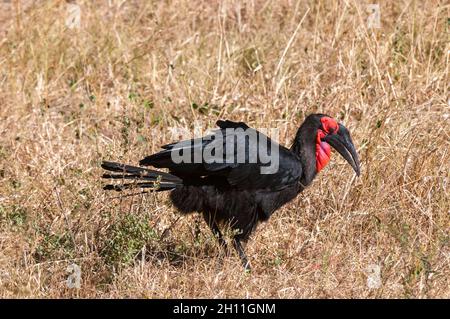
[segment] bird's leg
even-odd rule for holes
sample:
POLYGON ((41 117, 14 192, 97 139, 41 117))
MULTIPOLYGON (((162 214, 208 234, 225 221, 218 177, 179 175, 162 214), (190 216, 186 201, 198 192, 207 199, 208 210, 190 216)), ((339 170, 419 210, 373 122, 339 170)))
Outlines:
POLYGON ((194 235, 196 241, 198 241, 198 240, 200 233, 200 222, 198 218, 195 218, 195 222, 194 235))
POLYGON ((227 244, 216 222, 213 222, 211 226, 210 224, 210 227, 213 233, 218 240, 221 247, 223 247, 226 251, 227 249, 227 244))
POLYGON ((248 259, 245 253, 241 243, 240 239, 239 239, 235 237, 233 239, 233 243, 234 247, 238 253, 242 263, 245 271, 250 271, 251 269, 248 259))
POLYGON ((206 222, 210 228, 213 234, 217 239, 221 247, 222 247, 225 249, 227 249, 227 244, 217 224, 210 216, 204 215, 204 218, 206 222))
MULTIPOLYGON (((223 249, 225 251, 225 255, 228 255, 228 251, 227 244, 216 222, 210 219, 212 218, 208 217, 205 213, 204 218, 206 222, 210 228, 213 234, 217 239, 219 243, 219 244, 223 249)), ((219 252, 219 257, 217 260, 217 266, 219 270, 222 267, 223 263, 223 254, 219 252)))

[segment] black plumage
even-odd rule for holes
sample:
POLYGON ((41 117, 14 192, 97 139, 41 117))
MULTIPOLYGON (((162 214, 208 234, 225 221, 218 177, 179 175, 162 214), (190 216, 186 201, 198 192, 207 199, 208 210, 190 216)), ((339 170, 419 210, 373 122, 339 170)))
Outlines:
POLYGON ((298 130, 293 143, 289 149, 276 143, 261 133, 248 127, 244 122, 218 121, 219 129, 206 137, 169 144, 162 147, 162 151, 146 157, 138 163, 142 166, 150 166, 169 169, 169 173, 111 162, 103 162, 102 167, 116 174, 105 173, 103 178, 135 180, 127 183, 107 185, 103 188, 118 190, 137 187, 160 191, 171 190, 170 198, 176 208, 183 214, 198 212, 202 214, 205 220, 222 245, 227 245, 218 226, 227 222, 235 232, 233 243, 245 267, 249 266, 247 258, 241 245, 241 241, 246 241, 259 222, 267 220, 276 210, 293 199, 311 183, 318 171, 318 149, 323 143, 331 145, 348 161, 359 176, 359 160, 347 129, 328 116, 321 114, 313 114, 308 116, 298 130), (226 160, 222 162, 209 162, 203 159, 194 163, 174 162, 172 155, 174 151, 180 154, 190 154, 190 161, 194 160, 196 152, 201 155, 209 147, 218 146, 223 145, 221 156, 226 160), (274 154, 274 146, 278 151, 279 166, 277 170, 270 174, 261 174, 261 168, 269 165, 259 156, 251 157, 258 153, 260 146, 267 147, 267 154, 274 154), (243 131, 255 134, 265 142, 261 144, 242 135, 243 131), (239 161, 236 154, 240 149, 245 155, 245 162, 239 161), (231 158, 228 146, 233 150, 231 158))

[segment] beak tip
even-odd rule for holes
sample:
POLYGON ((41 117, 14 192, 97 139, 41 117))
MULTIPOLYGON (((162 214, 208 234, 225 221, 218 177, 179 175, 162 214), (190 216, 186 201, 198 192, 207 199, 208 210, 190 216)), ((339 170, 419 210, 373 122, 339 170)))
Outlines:
POLYGON ((357 176, 358 177, 360 177, 361 174, 359 162, 358 160, 357 163, 355 163, 352 165, 357 176))

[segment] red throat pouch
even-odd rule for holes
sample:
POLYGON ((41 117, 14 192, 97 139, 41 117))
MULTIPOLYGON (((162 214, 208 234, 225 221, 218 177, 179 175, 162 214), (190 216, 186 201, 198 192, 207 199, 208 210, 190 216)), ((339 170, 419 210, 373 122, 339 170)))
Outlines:
POLYGON ((325 135, 325 134, 322 130, 318 130, 316 140, 316 171, 318 172, 324 168, 328 163, 330 159, 331 149, 329 144, 325 142, 321 141, 321 140, 325 135))

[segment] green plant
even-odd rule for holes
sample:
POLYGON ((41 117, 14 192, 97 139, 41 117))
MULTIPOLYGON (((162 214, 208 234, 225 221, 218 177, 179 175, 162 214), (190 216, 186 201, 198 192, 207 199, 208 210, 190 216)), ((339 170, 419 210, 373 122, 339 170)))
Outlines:
POLYGON ((150 247, 158 237, 154 229, 149 225, 148 221, 144 220, 138 216, 128 214, 113 224, 107 231, 105 245, 101 253, 105 259, 107 264, 115 265, 120 264, 130 264, 140 252, 144 246, 150 247))

